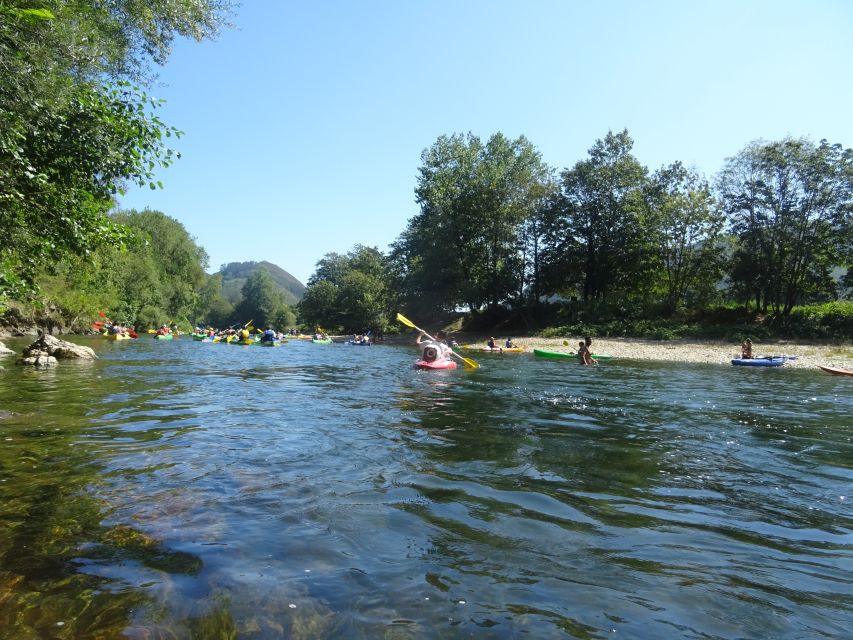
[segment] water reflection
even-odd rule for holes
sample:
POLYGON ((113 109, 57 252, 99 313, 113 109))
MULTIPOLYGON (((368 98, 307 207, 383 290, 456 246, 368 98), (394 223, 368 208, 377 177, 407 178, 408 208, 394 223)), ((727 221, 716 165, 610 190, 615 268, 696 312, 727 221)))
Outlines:
POLYGON ((840 636, 853 621, 849 583, 853 521, 842 497, 850 485, 853 453, 848 432, 851 400, 835 380, 794 370, 750 377, 723 367, 676 367, 626 362, 584 368, 522 356, 485 358, 478 371, 420 372, 410 368, 415 351, 389 347, 364 349, 292 343, 275 350, 177 342, 99 345, 102 358, 87 370, 61 367, 46 376, 32 372, 0 371, 0 438, 0 519, 0 628, 42 637, 225 638, 613 637, 799 637, 840 636))

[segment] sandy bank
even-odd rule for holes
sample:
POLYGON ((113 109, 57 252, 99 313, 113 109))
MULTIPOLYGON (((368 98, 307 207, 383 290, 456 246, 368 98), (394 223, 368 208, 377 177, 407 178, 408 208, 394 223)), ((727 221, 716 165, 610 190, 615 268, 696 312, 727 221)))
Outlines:
MULTIPOLYGON (((605 354, 622 359, 655 360, 706 363, 729 364, 731 359, 740 356, 740 345, 729 342, 693 340, 661 341, 615 338, 594 338, 592 348, 593 353, 605 354)), ((795 342, 775 342, 767 343, 755 342, 753 352, 757 356, 782 355, 794 356, 798 359, 786 363, 785 367, 812 368, 821 365, 853 369, 853 344, 818 345, 795 342)), ((566 346, 563 338, 513 337, 513 341, 519 346, 571 353, 576 353, 579 336, 566 340, 566 346)), ((455 334, 461 344, 485 344, 488 337, 455 334)))

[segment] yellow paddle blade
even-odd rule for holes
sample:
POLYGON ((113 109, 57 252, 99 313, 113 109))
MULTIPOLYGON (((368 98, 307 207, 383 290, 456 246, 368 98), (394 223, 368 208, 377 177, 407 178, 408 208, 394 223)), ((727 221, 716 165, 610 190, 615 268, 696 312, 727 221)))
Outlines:
POLYGON ((416 325, 400 313, 398 312, 396 316, 396 319, 402 323, 412 328, 417 328, 416 325))
POLYGON ((568 346, 569 344, 567 340, 563 340, 563 346, 568 346))
POLYGON ((480 368, 480 365, 475 361, 471 359, 459 356, 462 358, 462 359, 465 365, 471 368, 475 369, 480 368))

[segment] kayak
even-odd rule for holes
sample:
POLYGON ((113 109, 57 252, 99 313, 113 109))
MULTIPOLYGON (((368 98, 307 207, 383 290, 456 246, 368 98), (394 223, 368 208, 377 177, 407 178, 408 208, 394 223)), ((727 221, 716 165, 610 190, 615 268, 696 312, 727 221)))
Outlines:
POLYGON ((465 350, 474 350, 486 353, 521 353, 527 350, 523 347, 499 347, 491 348, 487 346, 483 347, 479 345, 464 345, 458 348, 465 350))
POLYGON ((201 341, 205 340, 208 336, 207 334, 196 334, 194 333, 190 335, 194 341, 201 341))
POLYGON ((454 360, 447 358, 437 358, 436 360, 428 361, 420 359, 414 362, 414 366, 416 369, 429 370, 449 370, 457 368, 457 364, 454 360))
POLYGON ((267 347, 276 347, 283 343, 277 340, 275 341, 266 341, 260 340, 254 343, 254 344, 258 346, 267 347))
POLYGON ((731 359, 731 364, 737 366, 766 367, 778 367, 784 365, 787 358, 784 356, 774 356, 776 357, 754 358, 749 359, 737 358, 731 359))
POLYGON ((346 343, 355 346, 369 346, 372 344, 369 342, 351 340, 346 343))
MULTIPOLYGON (((577 353, 556 352, 534 349, 533 352, 535 356, 539 357, 557 359, 572 359, 577 360, 578 358, 577 353)), ((613 358, 613 356, 600 354, 591 354, 591 357, 596 360, 609 360, 613 358)))
POLYGON ((831 367, 818 365, 820 369, 821 369, 833 375, 848 376, 853 376, 853 370, 846 369, 842 368, 831 367))
POLYGON ((115 340, 117 341, 122 340, 128 340, 133 338, 129 335, 117 334, 102 334, 106 340, 115 340))
POLYGON ((160 340, 172 340, 174 335, 170 334, 156 334, 155 333, 154 338, 160 340))
POLYGON ((311 342, 315 344, 330 344, 333 342, 330 338, 322 339, 313 339, 312 337, 311 342))

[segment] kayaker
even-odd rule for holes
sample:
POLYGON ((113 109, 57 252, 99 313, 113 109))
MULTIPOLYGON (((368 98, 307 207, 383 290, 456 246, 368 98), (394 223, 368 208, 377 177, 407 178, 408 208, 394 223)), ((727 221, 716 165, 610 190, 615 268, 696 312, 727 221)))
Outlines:
POLYGON ((741 359, 752 359, 753 357, 752 348, 752 344, 751 339, 748 338, 742 342, 741 348, 742 350, 741 359))
POLYGON ((494 337, 492 336, 487 342, 488 349, 489 348, 494 350, 498 350, 501 348, 497 346, 497 345, 494 337))
POLYGON ((505 342, 505 348, 517 348, 513 341, 511 337, 507 337, 507 338, 505 342))
POLYGON ((158 335, 168 335, 170 332, 168 325, 164 324, 156 331, 157 336, 158 335))
POLYGON ((263 333, 260 339, 261 342, 275 342, 277 335, 275 331, 270 328, 272 327, 268 327, 263 333))
POLYGON ((416 340, 416 344, 422 349, 422 358, 424 361, 431 362, 439 358, 449 358, 451 349, 447 344, 447 335, 445 331, 439 329, 434 339, 429 338, 422 330, 416 340))

